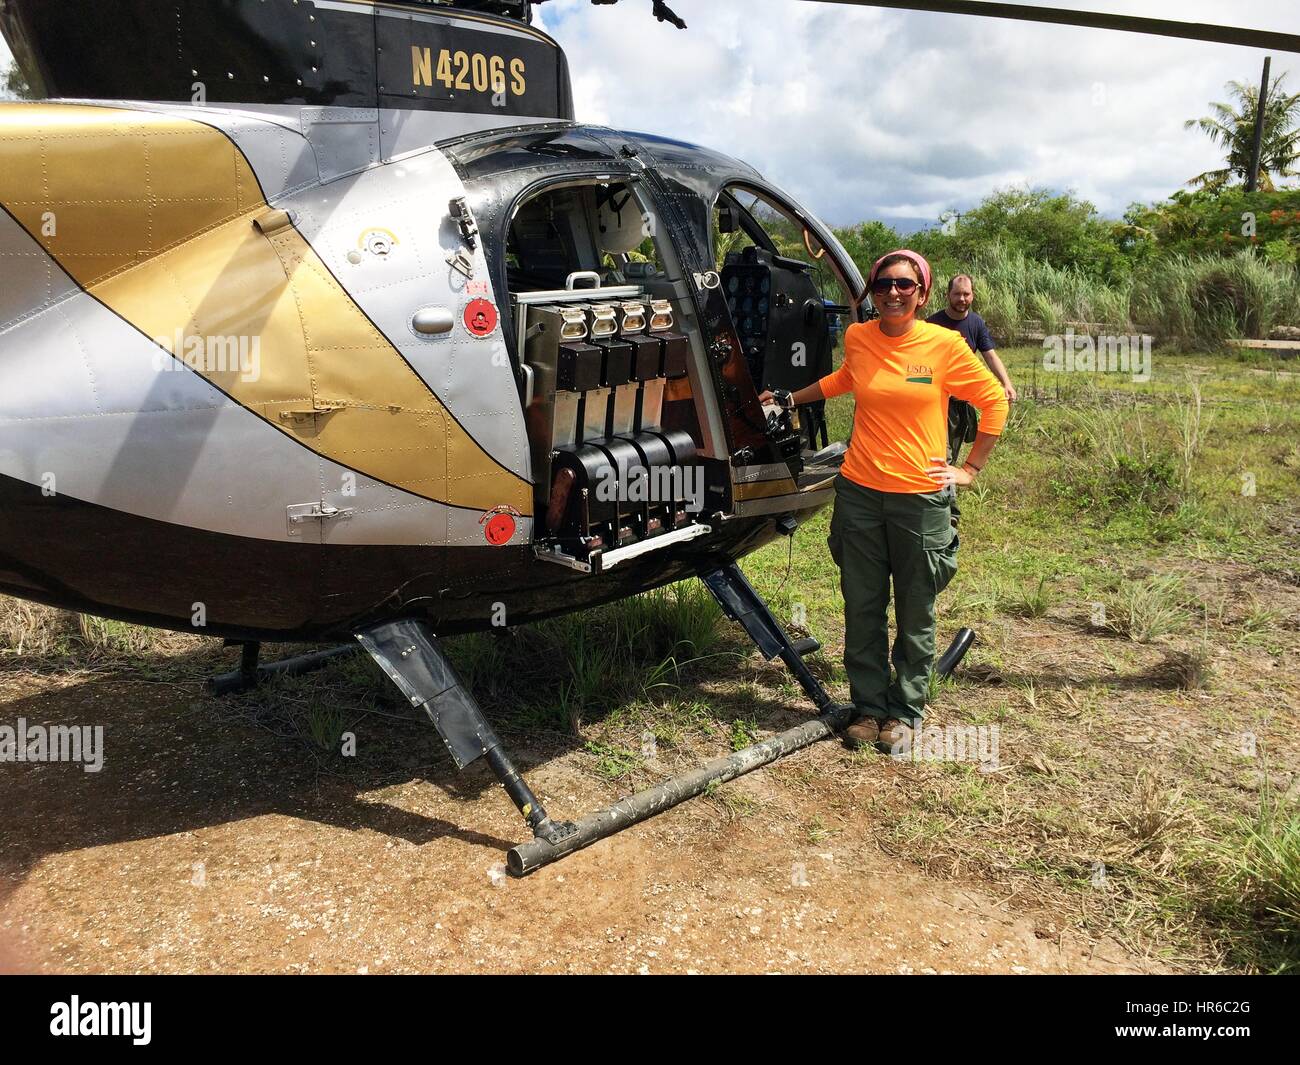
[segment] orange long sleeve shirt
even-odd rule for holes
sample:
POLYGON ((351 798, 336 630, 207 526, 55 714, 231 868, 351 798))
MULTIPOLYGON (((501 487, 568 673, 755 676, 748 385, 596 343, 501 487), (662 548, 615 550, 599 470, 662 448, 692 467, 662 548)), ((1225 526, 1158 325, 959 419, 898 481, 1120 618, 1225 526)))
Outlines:
POLYGON ((856 404, 852 440, 841 471, 850 481, 879 491, 901 493, 931 493, 939 489, 927 473, 933 458, 947 455, 947 402, 949 395, 969 402, 981 412, 980 432, 1001 435, 1010 409, 1003 389, 981 358, 972 352, 961 334, 920 320, 902 338, 883 335, 878 321, 850 325, 845 336, 845 359, 839 370, 821 379, 820 386, 827 399, 852 391, 856 404))

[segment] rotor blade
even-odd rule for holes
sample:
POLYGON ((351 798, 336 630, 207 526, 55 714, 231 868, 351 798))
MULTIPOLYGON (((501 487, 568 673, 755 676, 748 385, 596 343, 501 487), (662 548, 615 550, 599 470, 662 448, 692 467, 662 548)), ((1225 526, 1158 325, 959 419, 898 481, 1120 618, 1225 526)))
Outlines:
MULTIPOLYGON (((853 0, 807 0, 812 2, 988 17, 1131 32, 1300 53, 1300 35, 1212 24, 1183 22, 1171 20, 978 0, 853 0)), ((655 14, 662 21, 671 21, 683 29, 686 25, 668 9, 664 0, 653 0, 655 14)), ((594 5, 614 5, 620 0, 590 0, 594 5)), ((548 0, 532 0, 537 5, 548 0)))
POLYGON ((1124 31, 1300 53, 1300 35, 1201 23, 1190 23, 1163 19, 974 0, 939 0, 932 2, 909 0, 813 0, 819 2, 860 6, 979 16, 1124 31))

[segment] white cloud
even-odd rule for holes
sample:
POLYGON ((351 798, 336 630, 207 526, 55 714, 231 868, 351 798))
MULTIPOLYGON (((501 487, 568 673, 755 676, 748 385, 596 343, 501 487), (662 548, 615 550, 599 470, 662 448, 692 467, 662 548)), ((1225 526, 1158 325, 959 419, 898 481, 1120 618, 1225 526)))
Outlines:
MULTIPOLYGON (((1115 217, 1132 201, 1164 198, 1194 175, 1221 164, 1219 153, 1202 134, 1183 130, 1183 119, 1204 115, 1230 78, 1258 83, 1263 52, 1231 46, 993 19, 879 10, 785 0, 669 0, 691 28, 682 32, 652 19, 649 0, 625 0, 613 7, 592 7, 584 0, 552 0, 538 8, 541 23, 564 45, 574 76, 579 119, 692 140, 743 158, 832 223, 881 217, 905 228, 933 221, 944 208, 969 208, 995 187, 1021 182, 1075 190, 1115 217)), ((1158 0, 1100 0, 1071 7, 1295 32, 1274 0, 1238 0, 1229 10, 1213 0, 1184 0, 1176 10, 1158 0)), ((1300 56, 1274 54, 1273 72, 1289 71, 1293 91, 1300 91, 1300 56)))

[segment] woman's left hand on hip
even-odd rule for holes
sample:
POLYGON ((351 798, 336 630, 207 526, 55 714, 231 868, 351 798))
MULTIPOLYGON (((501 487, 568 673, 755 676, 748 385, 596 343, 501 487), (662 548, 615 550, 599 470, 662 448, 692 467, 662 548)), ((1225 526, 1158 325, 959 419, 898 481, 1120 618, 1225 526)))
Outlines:
POLYGON ((973 482, 973 476, 967 469, 950 466, 944 458, 931 458, 932 467, 926 473, 934 480, 938 488, 945 488, 955 486, 967 487, 973 482))

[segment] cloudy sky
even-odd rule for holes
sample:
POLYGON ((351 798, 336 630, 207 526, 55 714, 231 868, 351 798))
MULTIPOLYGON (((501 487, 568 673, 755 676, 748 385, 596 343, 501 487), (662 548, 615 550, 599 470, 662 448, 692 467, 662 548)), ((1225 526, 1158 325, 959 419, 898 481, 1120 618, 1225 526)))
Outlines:
MULTIPOLYGON (((934 223, 943 210, 969 208, 996 187, 1022 183, 1074 190, 1114 217, 1131 202, 1162 199, 1194 175, 1221 164, 1219 153, 1202 134, 1182 129, 1182 120, 1206 114, 1208 101, 1225 99, 1223 84, 1234 77, 1258 85, 1263 52, 1231 46, 969 17, 852 8, 791 0, 669 0, 691 29, 681 32, 650 17, 650 0, 625 0, 612 7, 593 7, 585 0, 550 0, 538 9, 540 22, 564 45, 572 68, 579 118, 625 129, 655 132, 715 147, 747 161, 833 225, 879 218, 905 231, 934 223)), ((1295 32, 1300 0, 1180 0, 1058 0, 1058 6, 1295 32)), ((1278 52, 1272 70, 1289 72, 1292 91, 1300 91, 1300 56, 1278 52)), ((0 41, 0 67, 10 58, 0 41)))
MULTIPOLYGON (((833 225, 879 218, 905 231, 934 222, 943 210, 971 207, 995 187, 1024 182, 1075 191, 1116 217, 1131 201, 1162 199, 1196 174, 1222 164, 1205 135, 1182 129, 1182 120, 1207 114, 1209 100, 1225 100, 1224 83, 1237 78, 1258 85, 1264 53, 1240 47, 971 17, 864 9, 787 0, 670 0, 691 28, 681 32, 649 17, 650 0, 624 0, 615 6, 594 8, 585 0, 551 0, 539 7, 540 21, 565 47, 571 65, 580 119, 661 133, 719 148, 746 160, 833 225)), ((1180 0, 1059 0, 1056 6, 1296 32, 1300 0, 1180 0)), ((1292 91, 1300 91, 1300 55, 1276 53, 1272 71, 1288 70, 1292 91)))

